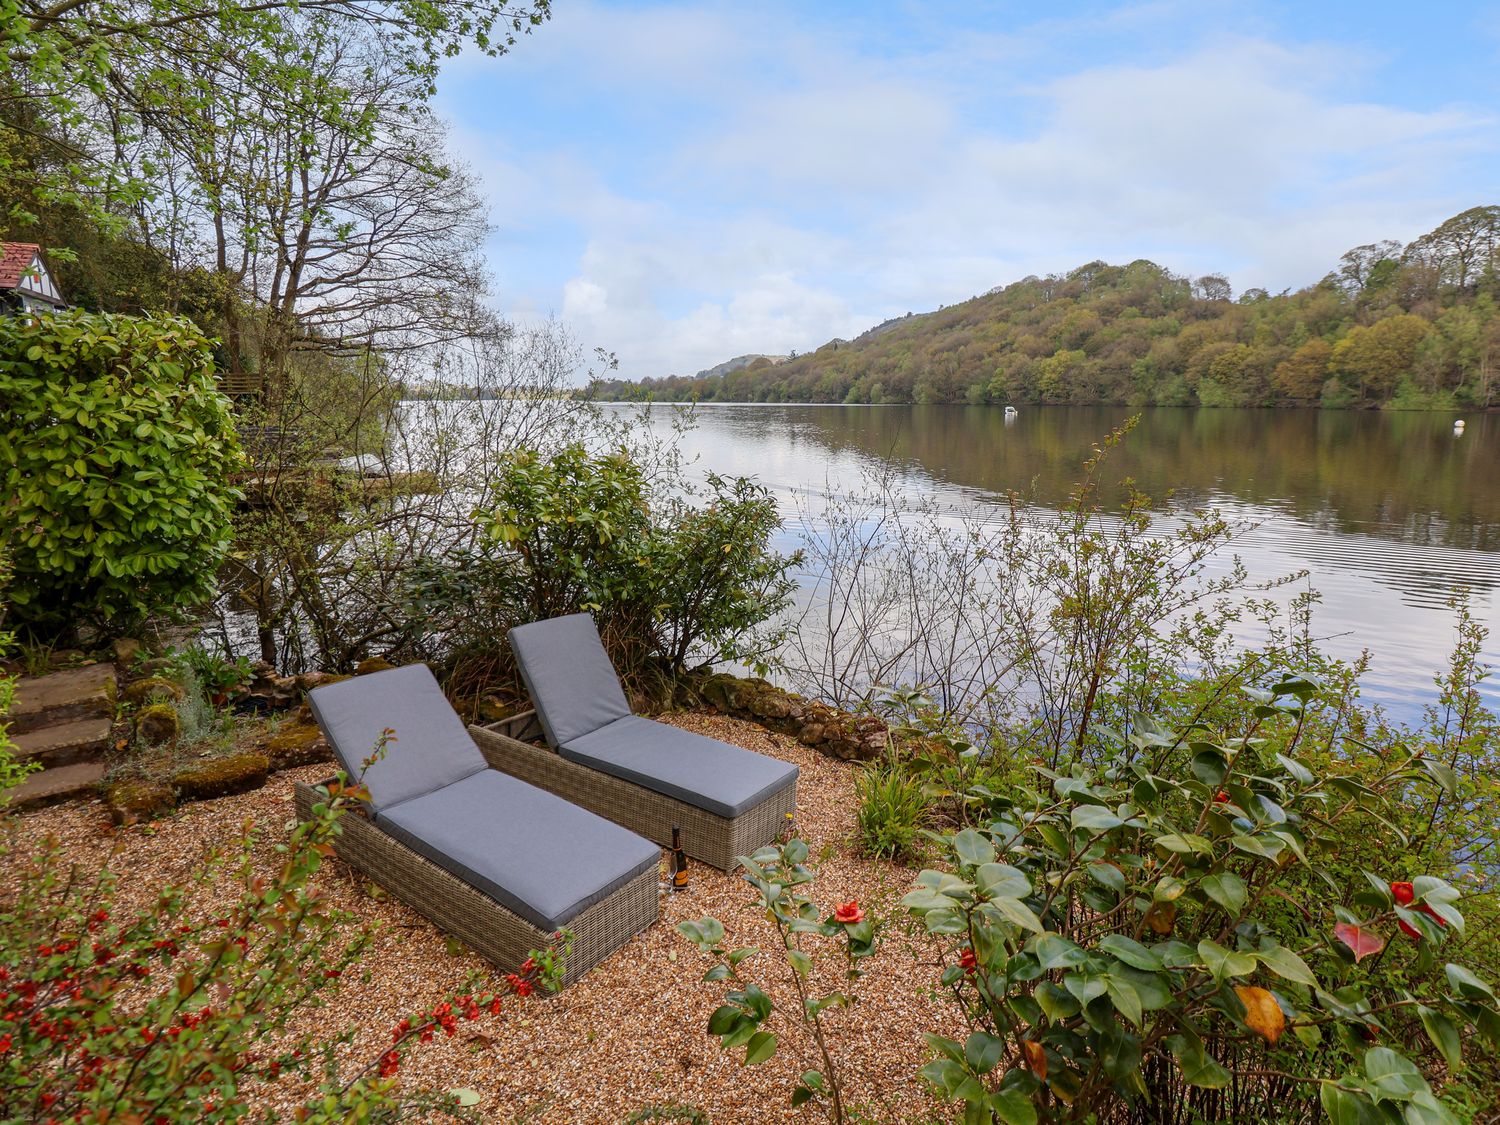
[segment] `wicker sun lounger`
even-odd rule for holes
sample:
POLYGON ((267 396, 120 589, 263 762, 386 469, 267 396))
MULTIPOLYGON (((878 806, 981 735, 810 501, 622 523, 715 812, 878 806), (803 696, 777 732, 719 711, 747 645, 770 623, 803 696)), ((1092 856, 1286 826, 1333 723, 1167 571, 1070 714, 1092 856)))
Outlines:
MULTIPOLYGON (((308 697, 315 715, 347 774, 363 782, 371 797, 365 809, 344 818, 334 849, 340 858, 502 969, 513 969, 534 949, 555 948, 561 928, 573 935, 562 983, 570 983, 657 919, 660 850, 647 840, 515 776, 489 767, 425 665, 413 665, 317 688, 308 697), (396 731, 383 756, 364 766, 386 727, 396 731)), ((319 796, 313 786, 297 785, 295 799, 299 815, 307 818, 319 796)))
POLYGON ((775 839, 795 809, 798 769, 794 765, 631 714, 624 693, 589 614, 576 614, 513 628, 509 638, 535 708, 537 726, 552 750, 522 741, 515 721, 470 729, 489 763, 666 846, 674 826, 681 827, 683 848, 696 859, 726 871, 736 866, 736 859, 775 839))

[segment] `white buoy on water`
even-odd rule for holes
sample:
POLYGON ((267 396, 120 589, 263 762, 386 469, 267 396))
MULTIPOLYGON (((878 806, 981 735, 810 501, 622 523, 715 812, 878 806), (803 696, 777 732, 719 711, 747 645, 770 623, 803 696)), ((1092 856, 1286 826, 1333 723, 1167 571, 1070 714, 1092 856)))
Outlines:
POLYGON ((1453 427, 1455 432, 1461 432, 1466 428, 1466 424, 1463 419, 1459 419, 1454 422, 1453 427))

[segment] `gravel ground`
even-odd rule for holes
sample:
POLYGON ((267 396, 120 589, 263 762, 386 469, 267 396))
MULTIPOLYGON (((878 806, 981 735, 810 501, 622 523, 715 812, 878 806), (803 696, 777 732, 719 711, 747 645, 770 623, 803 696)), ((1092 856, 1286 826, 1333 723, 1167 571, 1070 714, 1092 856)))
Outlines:
MULTIPOLYGON (((472 1088, 481 1094, 485 1122, 618 1123, 631 1112, 652 1105, 696 1106, 713 1122, 816 1122, 824 1117, 817 1108, 790 1109, 788 1097, 797 1074, 816 1063, 814 1048, 788 1020, 772 1017, 782 1048, 770 1062, 746 1069, 703 1030, 725 987, 700 981, 711 961, 673 931, 677 922, 711 913, 725 922, 728 946, 755 945, 767 950, 744 967, 780 1004, 795 1000, 774 947, 774 929, 750 905, 755 891, 741 879, 694 863, 690 891, 662 899, 662 919, 557 997, 514 1005, 503 1015, 460 1024, 459 1036, 413 1047, 401 1069, 402 1084, 432 1089, 472 1088)), ((932 948, 909 929, 895 903, 910 885, 913 871, 853 855, 855 767, 823 757, 790 739, 738 720, 690 713, 668 721, 800 765, 798 831, 819 863, 813 898, 824 906, 852 899, 891 920, 879 954, 867 962, 856 1007, 832 1015, 837 1054, 853 1103, 873 1122, 921 1122, 951 1118, 928 1096, 915 1072, 927 1057, 922 1031, 958 1035, 953 1006, 930 997, 937 975, 932 948)), ((334 902, 376 932, 372 945, 329 1006, 307 1017, 330 1029, 360 1028, 347 1056, 364 1062, 385 1048, 390 1026, 415 1009, 431 1006, 458 989, 473 971, 495 974, 485 962, 458 949, 422 917, 381 895, 335 860, 318 876, 334 902)), ((97 863, 113 849, 124 901, 170 880, 190 877, 203 850, 230 837, 247 817, 279 830, 292 814, 291 784, 326 776, 327 767, 313 766, 277 775, 259 792, 187 806, 175 817, 152 826, 112 830, 98 802, 42 810, 22 816, 24 835, 56 835, 82 864, 97 863)), ((843 963, 830 943, 822 982, 827 991, 836 987, 843 963)))

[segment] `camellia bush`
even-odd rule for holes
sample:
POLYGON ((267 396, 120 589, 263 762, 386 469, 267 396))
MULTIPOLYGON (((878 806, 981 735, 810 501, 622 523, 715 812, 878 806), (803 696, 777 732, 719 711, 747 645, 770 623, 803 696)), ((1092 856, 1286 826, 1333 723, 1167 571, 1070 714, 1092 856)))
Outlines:
POLYGON ((15 623, 41 633, 59 634, 81 619, 122 624, 203 603, 212 592, 216 569, 228 550, 234 493, 228 479, 241 460, 228 400, 217 388, 210 342, 186 319, 67 312, 0 319, 0 479, 5 487, 0 512, 14 571, 10 600, 15 623))
MULTIPOLYGON (((856 1004, 855 984, 864 975, 859 963, 875 954, 881 923, 867 914, 856 900, 838 904, 825 916, 807 892, 816 875, 808 865, 808 845, 798 838, 764 847, 748 857, 737 857, 745 879, 757 890, 757 902, 776 929, 786 976, 799 1003, 782 1012, 782 1023, 798 1028, 818 1063, 803 1072, 790 1097, 793 1107, 816 1101, 835 1125, 854 1120, 836 1057, 837 1045, 823 1014, 856 1004), (813 986, 814 951, 836 947, 844 965, 842 987, 818 995, 813 986)), ((781 1040, 766 1025, 777 1010, 771 995, 749 978, 742 966, 761 952, 757 947, 724 948, 725 928, 718 919, 709 916, 677 925, 678 932, 718 961, 704 976, 706 982, 728 981, 735 984, 709 1018, 706 1030, 727 1050, 744 1047, 744 1065, 758 1065, 776 1054, 781 1040)))
POLYGON ((1310 768, 1321 748, 1301 746, 1315 683, 1290 677, 1253 696, 1244 728, 1231 737, 1195 724, 1175 733, 1141 718, 1102 760, 1053 770, 1037 764, 1032 784, 974 795, 986 808, 979 825, 937 840, 950 869, 924 871, 905 901, 944 952, 943 982, 971 1029, 964 1042, 928 1035, 935 1056, 922 1072, 940 1094, 961 1104, 965 1123, 1120 1120, 1310 1120, 1320 1108, 1334 1123, 1454 1121, 1443 1087, 1462 1078, 1468 1061, 1500 1044, 1500 1012, 1492 986, 1443 951, 1465 926, 1458 890, 1442 879, 1409 867, 1407 841, 1391 812, 1429 788, 1452 789, 1456 779, 1444 764, 1425 754, 1394 753, 1369 769, 1310 768), (1352 821, 1370 835, 1360 847, 1381 857, 1379 869, 1342 876, 1341 849, 1352 821))

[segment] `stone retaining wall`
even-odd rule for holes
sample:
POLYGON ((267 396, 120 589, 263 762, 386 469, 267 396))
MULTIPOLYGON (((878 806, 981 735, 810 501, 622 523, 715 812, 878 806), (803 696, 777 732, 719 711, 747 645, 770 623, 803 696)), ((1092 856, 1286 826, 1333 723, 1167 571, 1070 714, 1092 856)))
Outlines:
POLYGON ((782 689, 761 678, 741 678, 728 673, 692 672, 679 679, 676 703, 686 708, 705 706, 724 714, 756 722, 776 732, 793 736, 803 744, 840 760, 872 761, 885 753, 891 736, 888 725, 875 715, 856 715, 782 689))

